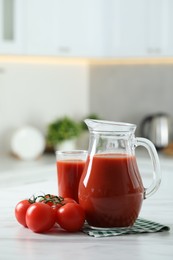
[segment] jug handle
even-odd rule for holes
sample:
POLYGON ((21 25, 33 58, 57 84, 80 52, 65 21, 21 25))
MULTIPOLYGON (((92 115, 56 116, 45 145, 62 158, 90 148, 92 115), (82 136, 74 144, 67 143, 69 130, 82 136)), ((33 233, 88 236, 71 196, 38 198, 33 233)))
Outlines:
POLYGON ((149 140, 145 138, 140 137, 136 137, 136 147, 138 146, 142 146, 146 148, 148 152, 151 159, 153 170, 153 178, 152 182, 149 187, 145 188, 144 189, 144 199, 148 198, 149 197, 156 192, 160 185, 161 179, 161 174, 159 158, 155 147, 153 143, 149 140))

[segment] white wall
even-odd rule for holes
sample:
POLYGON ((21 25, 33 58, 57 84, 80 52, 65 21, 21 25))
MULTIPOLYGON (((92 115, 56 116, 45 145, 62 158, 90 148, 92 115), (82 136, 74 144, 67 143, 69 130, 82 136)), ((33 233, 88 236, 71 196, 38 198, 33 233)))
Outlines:
POLYGON ((40 63, 5 62, 0 64, 0 152, 8 149, 8 139, 12 130, 26 124, 30 124, 37 127, 45 133, 46 127, 48 123, 57 118, 66 115, 78 119, 85 117, 89 111, 89 106, 88 65, 84 63, 66 63, 62 64, 40 63))
POLYGON ((92 65, 90 68, 90 110, 100 114, 100 116, 104 119, 116 121, 123 121, 137 124, 137 131, 142 120, 146 115, 159 112, 166 112, 173 118, 173 64, 154 64, 122 65, 92 65))
POLYGON ((173 117, 173 65, 169 64, 137 65, 101 65, 97 64, 95 65, 87 63, 87 61, 83 62, 64 62, 55 63, 47 62, 0 62, 0 153, 8 149, 8 142, 11 131, 26 124, 30 124, 37 127, 45 133, 47 124, 56 118, 67 115, 77 119, 82 119, 89 113, 96 113, 103 119, 136 123, 139 129, 140 121, 148 114, 158 112, 167 112, 173 117))

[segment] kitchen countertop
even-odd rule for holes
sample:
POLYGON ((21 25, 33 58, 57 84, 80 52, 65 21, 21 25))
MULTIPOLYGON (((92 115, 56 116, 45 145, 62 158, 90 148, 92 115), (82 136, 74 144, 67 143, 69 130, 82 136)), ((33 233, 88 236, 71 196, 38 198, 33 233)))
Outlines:
MULTIPOLYGON (((71 258, 87 260, 98 259, 122 259, 128 259, 129 255, 134 260, 147 259, 158 260, 163 259, 165 260, 173 258, 173 165, 173 157, 168 158, 161 155, 160 158, 162 173, 162 182, 158 191, 152 196, 143 202, 143 205, 139 216, 154 221, 170 226, 170 231, 160 232, 159 233, 124 235, 115 237, 99 238, 94 238, 80 232, 72 234, 65 232, 55 232, 55 230, 46 234, 37 234, 32 232, 26 228, 24 228, 17 223, 14 216, 14 208, 18 201, 29 197, 34 193, 38 193, 42 192, 49 193, 57 193, 56 169, 54 156, 44 156, 38 160, 33 162, 22 162, 10 157, 1 157, 0 162, 0 195, 1 199, 0 206, 0 258, 4 260, 8 259, 30 259, 34 260, 45 259, 61 259, 65 260, 71 258)), ((139 157, 138 161, 144 180, 144 185, 150 182, 150 163, 148 159, 139 157)))

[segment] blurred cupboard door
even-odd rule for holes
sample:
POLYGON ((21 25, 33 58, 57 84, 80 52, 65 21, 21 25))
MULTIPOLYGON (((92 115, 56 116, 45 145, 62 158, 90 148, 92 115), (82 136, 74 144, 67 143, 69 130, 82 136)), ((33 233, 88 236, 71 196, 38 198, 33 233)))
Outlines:
POLYGON ((164 52, 166 56, 173 56, 173 1, 171 0, 163 0, 165 1, 164 14, 165 19, 164 20, 164 36, 163 40, 164 52))
POLYGON ((55 1, 53 0, 26 0, 27 5, 26 8, 26 52, 27 54, 36 55, 47 55, 54 54, 55 52, 54 40, 55 28, 56 28, 55 21, 55 1))
POLYGON ((26 28, 27 42, 27 53, 30 54, 47 55, 70 56, 82 56, 86 57, 93 56, 100 56, 103 52, 103 35, 102 31, 103 11, 103 0, 71 0, 27 0, 27 24, 26 28))
POLYGON ((167 40, 167 32, 168 34, 167 27, 167 22, 168 18, 166 13, 169 8, 167 0, 146 0, 147 12, 147 18, 146 22, 148 34, 147 33, 146 51, 146 55, 149 56, 165 56, 166 54, 165 44, 167 40))
MULTIPOLYGON (((173 2, 172 0, 110 0, 107 10, 106 28, 110 28, 107 31, 107 50, 108 56, 119 57, 129 57, 127 56, 136 57, 142 56, 146 57, 155 56, 160 56, 165 55, 165 49, 167 38, 168 31, 168 27, 170 27, 165 24, 170 24, 170 20, 168 22, 167 11, 171 5, 168 4, 168 1, 173 2)), ((171 8, 170 14, 173 10, 171 8)))
POLYGON ((3 54, 22 54, 24 51, 24 42, 25 34, 24 36, 25 24, 24 20, 25 12, 25 6, 26 2, 22 0, 0 0, 0 53, 3 54))
POLYGON ((147 34, 147 29, 146 25, 147 17, 147 8, 144 0, 109 0, 109 6, 107 6, 107 17, 105 20, 106 25, 105 28, 108 28, 105 33, 106 34, 105 38, 107 39, 107 52, 108 56, 114 57, 131 56, 139 56, 144 55, 146 46, 147 34))
POLYGON ((55 36, 57 44, 57 51, 60 55, 75 56, 80 56, 88 57, 99 56, 99 57, 103 56, 104 49, 104 37, 103 33, 104 11, 104 6, 103 4, 105 0, 71 0, 73 1, 65 0, 57 0, 56 3, 56 15, 57 33, 55 36))

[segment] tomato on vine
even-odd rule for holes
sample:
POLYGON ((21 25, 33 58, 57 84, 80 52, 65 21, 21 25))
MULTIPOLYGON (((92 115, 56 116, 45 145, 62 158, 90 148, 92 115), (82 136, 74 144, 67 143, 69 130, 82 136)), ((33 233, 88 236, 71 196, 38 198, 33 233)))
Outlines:
POLYGON ((56 216, 54 210, 48 205, 44 203, 40 202, 36 202, 36 203, 30 205, 26 212, 26 224, 28 228, 35 232, 45 232, 47 231, 54 226, 56 218, 56 216))
POLYGON ((31 205, 31 201, 30 200, 26 200, 26 199, 21 201, 16 205, 15 210, 15 216, 18 222, 25 227, 27 227, 26 223, 26 219, 25 218, 26 212, 30 205, 31 205))
POLYGON ((57 223, 64 229, 67 231, 72 232, 76 232, 81 230, 84 224, 85 220, 85 215, 84 211, 80 205, 76 203, 68 203, 58 209, 57 211, 56 218, 57 223))
POLYGON ((22 225, 29 228, 34 232, 41 233, 46 232, 53 227, 56 222, 64 229, 68 231, 73 232, 81 230, 85 220, 85 214, 82 208, 74 199, 70 198, 65 198, 51 194, 44 194, 46 195, 33 196, 27 200, 23 200, 18 203, 15 208, 15 215, 18 222, 22 225))

